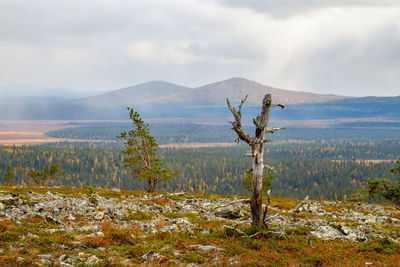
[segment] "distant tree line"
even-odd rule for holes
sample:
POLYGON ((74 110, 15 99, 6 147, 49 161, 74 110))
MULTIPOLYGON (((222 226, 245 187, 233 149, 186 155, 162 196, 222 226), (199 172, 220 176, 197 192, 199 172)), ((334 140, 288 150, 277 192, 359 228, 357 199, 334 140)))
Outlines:
MULTIPOLYGON (((389 170, 395 167, 395 161, 371 162, 359 162, 354 159, 397 159, 400 146, 399 141, 372 141, 360 143, 340 143, 288 144, 268 145, 266 149, 266 155, 269 159, 268 164, 274 167, 272 185, 272 194, 298 198, 302 198, 307 194, 314 198, 342 199, 358 189, 370 178, 377 177, 384 177, 396 182, 397 176, 389 170)), ((75 145, 66 144, 58 146, 0 146, 0 183, 6 183, 8 164, 15 175, 15 182, 20 183, 27 178, 17 172, 20 167, 42 171, 57 163, 60 169, 65 170, 65 175, 59 175, 53 185, 84 187, 90 185, 101 187, 117 187, 127 189, 145 189, 146 185, 142 180, 132 179, 132 173, 123 166, 124 160, 120 147, 108 147, 102 144, 79 144, 75 145)), ((243 181, 250 164, 250 158, 245 156, 248 149, 244 146, 233 146, 235 147, 212 148, 159 149, 158 154, 165 164, 180 173, 177 178, 168 183, 158 185, 158 190, 173 191, 202 192, 225 194, 249 194, 249 191, 243 188, 243 181)))
MULTIPOLYGON (((345 141, 360 142, 368 142, 371 140, 380 140, 389 139, 396 140, 400 139, 400 127, 369 128, 367 131, 363 128, 353 128, 349 127, 343 128, 293 128, 290 127, 283 131, 268 137, 276 141, 285 140, 303 140, 317 142, 345 141)), ((156 139, 159 144, 180 143, 211 142, 232 142, 236 137, 234 133, 228 125, 210 125, 188 124, 150 124, 150 132, 156 139)), ((98 123, 85 126, 79 125, 75 126, 77 127, 61 129, 45 133, 50 137, 92 140, 117 140, 117 137, 121 132, 130 130, 130 124, 116 123, 107 123, 101 124, 98 123)), ((249 132, 254 132, 253 128, 249 126, 242 127, 249 132)), ((273 122, 271 127, 274 127, 273 122)))

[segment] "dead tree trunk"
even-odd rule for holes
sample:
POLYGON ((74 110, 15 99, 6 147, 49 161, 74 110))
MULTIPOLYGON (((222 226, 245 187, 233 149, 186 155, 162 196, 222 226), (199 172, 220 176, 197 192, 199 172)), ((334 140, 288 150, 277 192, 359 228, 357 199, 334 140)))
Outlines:
POLYGON ((265 135, 284 128, 267 128, 270 114, 270 108, 273 106, 279 106, 284 109, 285 105, 281 104, 272 104, 271 94, 266 94, 263 100, 262 109, 260 115, 253 119, 253 122, 256 127, 255 135, 253 138, 243 130, 241 122, 242 115, 241 110, 242 106, 246 100, 247 96, 242 100, 237 110, 231 105, 227 97, 227 104, 235 119, 235 122, 229 122, 233 125, 232 129, 237 133, 238 137, 237 141, 242 140, 250 145, 252 154, 253 161, 252 165, 253 169, 252 188, 251 208, 252 224, 257 225, 261 224, 262 212, 262 190, 263 186, 262 183, 264 171, 264 164, 263 160, 264 148, 264 144, 272 141, 265 139, 265 135))

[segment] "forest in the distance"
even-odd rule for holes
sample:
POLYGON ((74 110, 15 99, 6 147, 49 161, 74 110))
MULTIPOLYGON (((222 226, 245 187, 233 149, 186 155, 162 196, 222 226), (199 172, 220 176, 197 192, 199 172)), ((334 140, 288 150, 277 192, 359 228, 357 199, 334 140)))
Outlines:
MULTIPOLYGON (((265 162, 273 167, 272 194, 302 199, 307 195, 315 199, 339 199, 350 198, 351 194, 362 187, 363 182, 375 177, 385 177, 393 180, 396 178, 390 171, 399 155, 400 147, 400 131, 395 127, 372 127, 366 128, 290 128, 270 136, 274 142, 266 145, 265 162)), ((129 189, 144 189, 145 187, 141 180, 133 179, 130 172, 123 167, 122 142, 75 143, 62 143, 55 145, 27 146, 0 146, 0 177, 4 177, 7 164, 11 164, 13 171, 22 166, 41 170, 48 164, 58 163, 65 172, 55 185, 82 187, 88 186, 129 189)), ((251 165, 251 158, 245 155, 249 148, 245 144, 230 147, 196 148, 160 148, 159 153, 165 164, 180 173, 176 179, 157 186, 156 190, 169 191, 178 191, 244 195, 251 193, 242 187, 246 171, 251 165)), ((234 133, 228 127, 215 125, 165 125, 153 124, 151 127, 152 133, 160 144, 202 142, 234 142, 234 133)), ((50 136, 98 140, 116 140, 115 136, 130 126, 126 124, 115 124, 109 125, 95 124, 87 126, 78 125, 74 128, 69 128, 46 133, 50 136)), ((16 179, 20 182, 24 177, 17 175, 16 179)))
MULTIPOLYGON (((340 141, 363 142, 371 140, 396 140, 400 139, 400 124, 387 122, 353 122, 336 124, 332 127, 324 128, 288 127, 284 130, 268 136, 268 138, 277 141, 297 140, 318 142, 325 141, 340 141)), ((235 133, 231 130, 229 125, 184 124, 150 123, 151 133, 156 139, 159 144, 182 143, 232 142, 236 139, 235 133)), ((68 124, 69 128, 65 128, 47 132, 46 135, 50 137, 93 140, 116 141, 119 134, 124 131, 129 131, 132 127, 131 123, 111 122, 103 122, 81 123, 73 122, 68 124)), ((245 130, 250 133, 254 133, 254 127, 250 126, 244 126, 245 130)), ((277 126, 272 123, 273 128, 277 126)))

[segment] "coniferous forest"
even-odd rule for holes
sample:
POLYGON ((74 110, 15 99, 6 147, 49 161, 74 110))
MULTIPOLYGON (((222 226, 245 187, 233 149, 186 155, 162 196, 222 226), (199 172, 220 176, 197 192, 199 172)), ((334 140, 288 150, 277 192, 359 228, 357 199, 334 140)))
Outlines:
MULTIPOLYGON (((361 188, 363 183, 372 178, 383 177, 395 180, 395 176, 390 171, 399 155, 400 148, 399 133, 397 129, 336 129, 322 129, 300 128, 298 129, 289 129, 273 136, 274 142, 266 145, 265 162, 273 168, 272 195, 302 198, 307 195, 315 199, 340 199, 349 198, 352 193, 361 188)), ((44 169, 47 164, 58 163, 65 173, 59 176, 56 185, 65 186, 84 187, 88 186, 129 189, 144 189, 146 185, 139 179, 133 179, 131 172, 123 167, 122 142, 100 142, 96 143, 62 143, 55 145, 27 146, 0 146, 0 176, 3 180, 9 163, 15 172, 17 183, 27 178, 17 170, 24 168, 44 169)), ((179 172, 177 178, 157 186, 157 190, 166 191, 178 191, 244 195, 249 193, 243 186, 242 181, 251 165, 250 157, 246 156, 248 149, 247 145, 241 144, 236 146, 226 147, 192 148, 160 148, 158 152, 166 165, 179 172)), ((160 144, 181 142, 232 141, 232 134, 222 126, 188 126, 177 125, 168 131, 159 126, 151 128, 160 144)), ((70 137, 81 138, 85 135, 93 139, 102 139, 121 129, 121 126, 116 127, 95 126, 71 128, 50 133, 48 135, 62 135, 70 137), (102 127, 103 131, 99 131, 97 127, 102 127)))

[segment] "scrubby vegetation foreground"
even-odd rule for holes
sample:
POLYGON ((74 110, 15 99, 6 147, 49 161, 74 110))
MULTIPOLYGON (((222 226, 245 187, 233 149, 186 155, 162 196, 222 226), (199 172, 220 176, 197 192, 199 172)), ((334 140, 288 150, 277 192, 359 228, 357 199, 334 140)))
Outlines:
POLYGON ((142 191, 125 191, 88 188, 84 189, 64 188, 17 188, 2 186, 0 190, 0 266, 59 265, 68 266, 83 265, 108 266, 165 265, 194 266, 201 265, 312 266, 327 265, 350 266, 398 266, 400 259, 400 211, 388 204, 374 205, 358 202, 306 201, 298 214, 291 213, 300 201, 277 197, 272 197, 267 218, 269 229, 256 229, 250 226, 249 205, 246 199, 230 196, 178 193, 149 193, 142 191))

